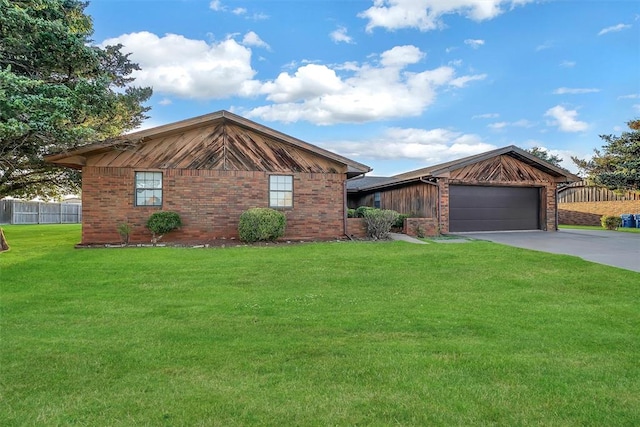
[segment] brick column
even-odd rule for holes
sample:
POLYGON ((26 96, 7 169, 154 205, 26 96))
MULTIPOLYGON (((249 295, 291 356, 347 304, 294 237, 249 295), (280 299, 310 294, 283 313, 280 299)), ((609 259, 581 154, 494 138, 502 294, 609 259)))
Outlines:
POLYGON ((439 198, 438 207, 438 222, 439 230, 441 234, 449 234, 449 182, 448 178, 439 178, 438 181, 439 198))
POLYGON ((546 231, 557 231, 556 217, 557 207, 556 193, 557 185, 556 183, 551 183, 546 186, 546 231))

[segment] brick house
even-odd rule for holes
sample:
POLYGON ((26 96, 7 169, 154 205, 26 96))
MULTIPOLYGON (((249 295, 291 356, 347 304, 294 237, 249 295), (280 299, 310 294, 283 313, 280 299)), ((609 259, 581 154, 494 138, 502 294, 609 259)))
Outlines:
POLYGON ((131 242, 149 242, 151 234, 144 226, 150 215, 160 210, 174 211, 180 214, 184 226, 164 237, 163 241, 180 242, 205 242, 217 239, 238 238, 237 228, 240 214, 251 207, 270 207, 284 211, 287 218, 286 239, 327 239, 339 237, 347 233, 345 180, 371 171, 369 167, 226 111, 214 113, 126 135, 110 140, 85 146, 69 152, 46 156, 46 162, 81 170, 83 215, 82 245, 120 242, 117 226, 124 222, 132 227, 131 242))
POLYGON ((390 209, 413 216, 406 221, 406 233, 415 235, 418 226, 425 235, 454 232, 511 230, 538 230, 557 231, 557 188, 560 183, 579 181, 578 177, 515 146, 509 146, 491 151, 389 177, 367 177, 355 178, 348 181, 348 207, 368 206, 390 209))

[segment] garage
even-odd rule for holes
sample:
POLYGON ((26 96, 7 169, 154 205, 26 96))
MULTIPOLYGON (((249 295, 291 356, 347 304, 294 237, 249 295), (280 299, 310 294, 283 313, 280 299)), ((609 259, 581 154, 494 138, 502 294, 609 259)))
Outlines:
POLYGON ((540 229, 540 189, 535 187, 484 186, 474 185, 450 185, 449 190, 449 228, 451 232, 490 231, 523 230, 533 230, 540 229))

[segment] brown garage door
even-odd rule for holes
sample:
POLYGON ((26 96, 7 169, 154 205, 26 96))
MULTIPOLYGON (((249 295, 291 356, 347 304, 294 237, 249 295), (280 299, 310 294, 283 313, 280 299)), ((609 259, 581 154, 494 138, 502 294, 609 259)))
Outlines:
POLYGON ((539 189, 526 187, 472 186, 451 185, 449 194, 450 202, 450 209, 449 228, 451 232, 482 231, 520 230, 530 230, 539 229, 539 189))

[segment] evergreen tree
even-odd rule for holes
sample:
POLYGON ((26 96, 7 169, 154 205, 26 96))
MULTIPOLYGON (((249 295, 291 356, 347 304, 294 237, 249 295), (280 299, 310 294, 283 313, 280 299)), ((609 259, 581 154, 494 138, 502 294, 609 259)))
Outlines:
POLYGON ((640 191, 640 120, 636 119, 627 123, 630 129, 619 136, 611 135, 603 135, 599 136, 607 143, 601 150, 595 150, 595 154, 591 160, 581 160, 572 156, 572 160, 586 173, 588 180, 597 185, 603 186, 617 192, 632 191, 640 191))
POLYGON ((68 192, 78 192, 80 183, 79 172, 43 163, 43 155, 74 149, 82 145, 116 136, 137 127, 147 118, 145 114, 149 109, 142 104, 153 94, 151 88, 133 87, 130 73, 140 68, 121 52, 122 45, 103 47, 95 46, 90 39, 93 29, 91 18, 84 13, 87 3, 77 0, 0 0, 0 198, 10 196, 30 198, 36 196, 55 197, 68 192))

